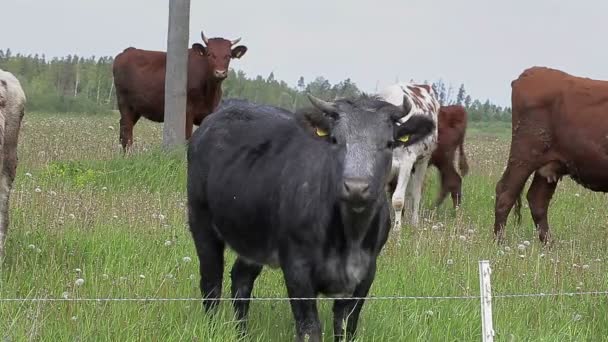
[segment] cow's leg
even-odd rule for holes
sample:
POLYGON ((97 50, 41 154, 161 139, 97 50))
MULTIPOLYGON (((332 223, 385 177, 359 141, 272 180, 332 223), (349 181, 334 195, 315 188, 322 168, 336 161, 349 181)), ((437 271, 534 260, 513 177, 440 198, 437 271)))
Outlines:
MULTIPOLYGON (((4 158, 0 175, 0 262, 4 256, 4 252, 9 223, 9 203, 10 193, 14 179, 15 179, 17 164, 17 151, 16 144, 8 143, 3 147, 6 149, 3 157, 0 153, 0 157, 4 158)), ((19 129, 19 126, 13 129, 19 129)))
POLYGON ((194 116, 193 112, 189 107, 186 114, 185 137, 186 141, 190 141, 189 140, 192 135, 194 122, 194 116))
POLYGON ((450 163, 445 171, 445 178, 443 182, 446 190, 450 192, 454 208, 458 208, 460 206, 462 197, 461 187, 462 185, 462 178, 457 172, 452 163, 450 163))
POLYGON ((425 157, 415 163, 414 170, 410 184, 408 187, 409 196, 411 199, 412 206, 411 219, 411 223, 414 227, 418 226, 419 220, 419 210, 421 198, 422 191, 422 187, 426 174, 428 166, 428 162, 430 157, 425 157))
POLYGON ((404 155, 399 158, 399 163, 397 181, 392 197, 392 204, 394 211, 395 219, 393 229, 398 233, 400 232, 402 224, 403 208, 404 208, 406 191, 409 181, 415 159, 407 155, 404 155))
POLYGON ((133 143, 133 130, 134 126, 137 122, 139 120, 140 116, 129 109, 127 105, 125 109, 121 109, 120 129, 120 142, 123 148, 123 153, 126 153, 131 147, 133 143))
MULTIPOLYGON (((224 266, 224 254, 225 244, 218 236, 212 226, 210 219, 210 215, 205 205, 189 203, 189 210, 188 210, 190 230, 194 241, 199 260, 200 284, 201 295, 205 299, 219 299, 221 295, 224 266)), ((207 311, 211 310, 217 306, 218 302, 215 300, 203 301, 204 306, 207 311)))
POLYGON ((549 237, 549 228, 547 214, 550 201, 555 191, 557 184, 557 180, 553 182, 550 182, 545 178, 541 176, 536 172, 527 194, 527 198, 534 223, 539 233, 539 238, 542 243, 547 244, 549 237))
MULTIPOLYGON (((281 265, 289 298, 316 298, 316 292, 310 278, 311 272, 310 268, 301 262, 298 257, 288 256, 290 257, 281 257, 282 261, 281 265)), ((316 300, 291 300, 290 303, 295 322, 296 334, 296 341, 322 342, 321 330, 321 326, 318 315, 316 300)))
POLYGON ((504 228, 509 214, 516 200, 518 200, 526 181, 537 166, 529 163, 510 161, 501 178, 497 183, 496 188, 495 213, 494 234, 497 242, 501 242, 504 236, 504 228))
MULTIPOLYGON (((335 300, 333 308, 334 336, 335 341, 339 341, 344 340, 349 341, 353 339, 356 331, 360 313, 364 304, 364 300, 351 299, 349 300, 335 300), (344 323, 346 320, 346 327, 344 327, 344 323)), ((361 283, 357 286, 352 296, 360 298, 366 297, 375 277, 376 267, 375 261, 370 264, 370 267, 368 273, 361 283)))
POLYGON ((9 220, 9 203, 10 191, 12 183, 14 176, 9 175, 5 169, 0 176, 0 261, 3 259, 4 255, 5 242, 8 230, 9 220))
MULTIPOLYGON (((251 264, 240 258, 237 258, 231 270, 231 287, 232 297, 235 299, 250 299, 255 280, 259 275, 262 269, 262 265, 251 264)), ((233 304, 237 318, 239 322, 241 330, 244 333, 246 326, 246 318, 248 313, 250 301, 248 300, 234 300, 233 304)))
POLYGON ((448 193, 448 190, 446 184, 446 176, 445 172, 442 168, 438 167, 440 182, 440 190, 436 200, 435 199, 434 207, 436 208, 440 207, 448 193))

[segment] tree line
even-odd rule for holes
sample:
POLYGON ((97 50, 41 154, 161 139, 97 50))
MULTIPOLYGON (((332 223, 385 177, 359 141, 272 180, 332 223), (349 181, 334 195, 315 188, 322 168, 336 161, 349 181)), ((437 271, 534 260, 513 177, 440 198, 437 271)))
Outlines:
MULTIPOLYGON (((117 109, 112 72, 113 57, 106 56, 98 57, 92 56, 87 58, 75 55, 47 59, 44 54, 26 55, 13 53, 10 49, 0 50, 0 68, 13 73, 18 77, 28 97, 28 111, 61 112, 102 113, 117 109)), ((272 71, 267 77, 260 76, 250 77, 240 70, 231 69, 228 78, 223 82, 224 98, 235 97, 278 106, 292 110, 308 105, 305 93, 309 92, 315 96, 329 100, 337 98, 360 95, 361 91, 350 78, 334 84, 320 76, 307 83, 303 76, 299 78, 295 87, 291 86, 282 80, 278 80, 272 71)), ((430 83, 426 81, 421 82, 431 85, 438 96, 441 105, 460 104, 466 107, 470 121, 511 121, 511 110, 494 104, 487 100, 483 102, 468 94, 463 83, 456 92, 453 87, 441 80, 430 83)))

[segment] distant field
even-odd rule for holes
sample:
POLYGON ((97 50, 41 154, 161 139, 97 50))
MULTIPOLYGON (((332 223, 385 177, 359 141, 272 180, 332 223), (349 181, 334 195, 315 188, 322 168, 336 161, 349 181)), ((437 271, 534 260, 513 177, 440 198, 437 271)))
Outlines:
MULTIPOLYGON (((118 141, 118 115, 59 115, 28 113, 22 130, 19 167, 11 204, 11 218, 6 259, 0 275, 0 298, 76 298, 201 297, 198 288, 198 261, 187 227, 185 204, 185 155, 181 153, 166 154, 158 151, 163 126, 143 120, 135 127, 135 154, 126 159, 121 156, 118 141), (77 279, 85 280, 79 287, 77 279)), ((424 222, 417 231, 405 225, 400 248, 391 239, 380 256, 378 273, 370 295, 444 296, 478 294, 478 259, 491 260, 493 294, 566 292, 608 290, 608 202, 604 194, 589 192, 567 179, 558 187, 549 216, 557 242, 551 250, 540 247, 526 206, 522 209, 523 225, 507 227, 508 248, 492 244, 494 188, 508 155, 510 124, 491 124, 471 124, 465 147, 472 171, 464 180, 464 206, 454 215, 449 199, 438 212, 428 210, 437 193, 437 174, 433 168, 428 176, 424 199, 424 222)), ((221 304, 222 313, 213 319, 206 316, 198 302, 22 302, 0 302, 0 341, 85 341, 237 341, 230 302, 221 304)), ((494 323, 497 341, 602 341, 608 336, 608 300, 605 295, 544 298, 495 298, 494 303, 494 323)), ((359 341, 481 341, 479 300, 406 300, 402 301, 368 301, 363 308, 357 337, 359 341)), ((293 320, 288 302, 255 302, 251 304, 249 341, 291 341, 294 333, 293 320)), ((253 291, 256 297, 286 297, 280 270, 264 270, 253 291)), ((327 341, 331 340, 331 303, 323 302, 319 305, 327 341)), ((229 279, 225 278, 224 296, 229 296, 229 279)), ((228 270, 233 259, 231 254, 226 265, 228 270)))

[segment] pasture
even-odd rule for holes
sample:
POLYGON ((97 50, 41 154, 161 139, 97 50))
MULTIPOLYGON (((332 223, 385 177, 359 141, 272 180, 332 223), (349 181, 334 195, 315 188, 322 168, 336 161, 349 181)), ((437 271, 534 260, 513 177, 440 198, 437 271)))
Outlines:
MULTIPOLYGON (((123 159, 118 140, 118 114, 105 115, 26 113, 20 139, 19 165, 11 201, 11 220, 6 249, 7 256, 0 274, 0 298, 200 298, 198 262, 187 226, 185 203, 186 164, 184 151, 165 153, 159 150, 163 126, 142 119, 135 128, 134 155, 123 159)), ((471 170, 463 180, 463 207, 454 214, 449 198, 437 212, 429 209, 437 193, 437 171, 431 167, 423 194, 422 226, 414 230, 405 223, 401 247, 396 245, 393 235, 378 259, 378 272, 371 290, 371 296, 445 296, 478 295, 478 259, 491 260, 493 295, 608 290, 608 203, 606 195, 585 190, 568 179, 560 182, 548 215, 556 241, 552 248, 540 247, 524 197, 521 226, 516 226, 510 216, 506 246, 498 247, 492 242, 494 188, 508 155, 510 125, 469 125, 465 147, 471 170)), ((4 341, 38 340, 45 341, 83 340, 140 341, 238 341, 230 302, 222 302, 219 316, 206 317, 199 302, 0 302, 0 339, 4 341)), ((497 341, 599 341, 608 337, 608 299, 604 296, 583 296, 494 298, 494 324, 497 341)), ((479 341, 481 330, 479 300, 439 300, 367 301, 362 311, 357 336, 358 341, 479 341)), ((255 302, 251 304, 248 341, 290 341, 295 330, 288 301, 276 302, 255 302)), ((280 270, 264 270, 253 292, 255 297, 286 297, 286 292, 280 270)), ((331 302, 325 301, 318 304, 327 341, 331 335, 331 302)), ((224 297, 229 295, 229 271, 224 275, 224 297)), ((234 258, 230 253, 225 266, 229 269, 234 258)))

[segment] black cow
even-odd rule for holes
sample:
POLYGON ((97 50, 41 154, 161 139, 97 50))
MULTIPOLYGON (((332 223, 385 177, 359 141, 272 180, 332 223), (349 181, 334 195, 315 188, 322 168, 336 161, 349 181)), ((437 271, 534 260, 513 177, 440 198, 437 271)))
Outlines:
MULTIPOLYGON (((389 208, 384 188, 391 168, 392 150, 395 146, 414 144, 432 132, 435 123, 426 118, 416 115, 401 126, 396 126, 396 120, 411 109, 406 97, 403 109, 365 94, 357 99, 343 99, 330 103, 308 96, 314 107, 295 114, 279 108, 240 101, 222 106, 205 120, 189 141, 187 190, 190 228, 200 262, 202 296, 207 299, 220 298, 224 265, 224 250, 227 245, 239 255, 231 271, 232 297, 250 298, 254 282, 265 265, 282 269, 289 297, 315 298, 320 293, 332 296, 366 297, 375 276, 376 259, 387 239, 390 227, 389 208), (303 122, 308 122, 315 130, 304 127, 303 122)), ((321 329, 315 300, 291 301, 298 340, 321 341, 321 329)), ((334 334, 337 340, 346 335, 349 339, 354 335, 363 300, 335 300, 334 305, 334 334), (348 319, 347 333, 343 332, 343 319, 348 319)), ((250 301, 234 301, 235 312, 243 330, 250 301)), ((218 301, 204 300, 206 311, 214 308, 218 301)))

